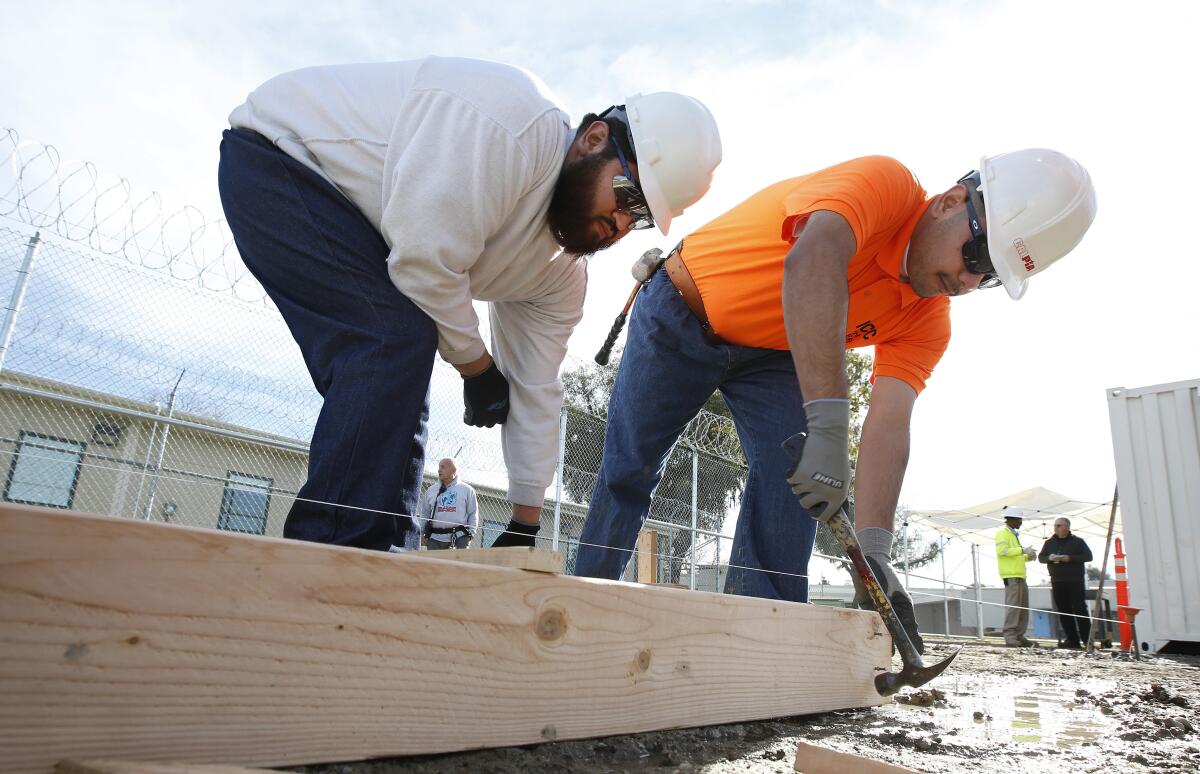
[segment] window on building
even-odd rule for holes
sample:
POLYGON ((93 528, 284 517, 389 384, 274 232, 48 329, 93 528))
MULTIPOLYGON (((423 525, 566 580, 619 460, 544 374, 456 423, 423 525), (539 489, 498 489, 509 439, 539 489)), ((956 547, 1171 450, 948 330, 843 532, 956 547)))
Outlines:
POLYGON ((481 543, 481 547, 491 547, 507 527, 507 523, 504 523, 487 519, 483 519, 483 531, 481 543))
POLYGON ((79 476, 85 445, 79 442, 26 432, 21 432, 5 486, 4 499, 13 502, 61 508, 71 508, 79 476))
POLYGON ((95 423, 91 433, 91 442, 109 447, 118 447, 121 443, 124 427, 119 423, 113 420, 103 420, 95 423))
POLYGON ((228 471, 218 522, 218 529, 251 534, 265 534, 270 500, 270 490, 273 485, 273 479, 228 471))

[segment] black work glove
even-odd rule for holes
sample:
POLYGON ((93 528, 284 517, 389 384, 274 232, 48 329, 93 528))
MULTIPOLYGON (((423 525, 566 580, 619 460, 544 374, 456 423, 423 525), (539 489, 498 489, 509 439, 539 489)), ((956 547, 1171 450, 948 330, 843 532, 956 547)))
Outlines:
POLYGON ((474 376, 464 377, 464 401, 465 405, 464 420, 466 424, 478 427, 489 427, 506 422, 509 410, 509 383, 494 362, 486 370, 474 376))

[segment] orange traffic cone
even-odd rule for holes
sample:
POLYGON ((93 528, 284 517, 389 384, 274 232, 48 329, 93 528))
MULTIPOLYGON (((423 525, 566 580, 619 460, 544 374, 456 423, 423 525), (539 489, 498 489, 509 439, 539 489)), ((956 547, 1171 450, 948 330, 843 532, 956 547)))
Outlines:
POLYGON ((1130 613, 1128 590, 1122 541, 1118 536, 1115 541, 1114 566, 1116 585, 1117 608, 1119 625, 1119 633, 1122 652, 1129 653, 1133 641, 1132 630, 1132 621, 1133 617, 1130 613))

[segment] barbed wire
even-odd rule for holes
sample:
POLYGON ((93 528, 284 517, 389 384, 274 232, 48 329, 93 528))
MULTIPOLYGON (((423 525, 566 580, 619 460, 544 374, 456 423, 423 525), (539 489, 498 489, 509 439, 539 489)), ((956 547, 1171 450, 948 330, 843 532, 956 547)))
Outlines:
POLYGON ((734 423, 730 418, 702 409, 698 415, 687 425, 681 437, 681 442, 699 451, 739 465, 744 465, 745 461, 739 437, 734 423))
MULTIPOLYGON (((0 128, 0 214, 95 251, 219 294, 228 295, 240 301, 273 308, 262 289, 242 263, 224 219, 209 219, 197 208, 188 205, 168 212, 158 192, 139 194, 127 178, 105 175, 92 162, 64 160, 54 145, 22 140, 15 128, 0 128)), ((146 341, 124 341, 77 329, 70 334, 76 344, 85 344, 85 339, 107 338, 102 347, 98 342, 77 349, 73 359, 77 366, 88 364, 113 368, 105 357, 139 361, 144 380, 160 382, 177 368, 147 356, 150 350, 162 351, 146 341)), ((732 420, 703 410, 686 428, 680 439, 684 445, 728 462, 744 466, 741 445, 732 420)), ((225 406, 238 387, 231 387, 209 397, 225 406)), ((296 397, 296 390, 278 384, 269 390, 289 399, 296 397)), ((292 426, 300 417, 292 416, 279 418, 292 426)), ((261 391, 265 385, 257 383, 255 389, 261 391)))
POLYGON ((207 218, 198 208, 188 205, 167 211, 159 192, 137 193, 128 179, 105 174, 89 161, 64 160, 55 146, 20 139, 16 129, 0 127, 0 214, 106 255, 117 256, 132 264, 161 271, 214 292, 227 293, 243 301, 271 305, 264 292, 241 261, 225 220, 207 218))

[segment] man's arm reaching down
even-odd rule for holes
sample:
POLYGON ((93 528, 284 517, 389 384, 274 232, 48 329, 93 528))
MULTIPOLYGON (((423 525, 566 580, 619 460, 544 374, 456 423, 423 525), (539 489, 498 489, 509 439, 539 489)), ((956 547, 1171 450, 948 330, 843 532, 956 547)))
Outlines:
POLYGON ((880 528, 892 531, 894 527, 894 516, 909 456, 910 442, 910 422, 917 395, 911 386, 899 379, 881 376, 877 378, 871 394, 870 404, 863 427, 855 479, 855 510, 857 530, 880 528))
POLYGON ((801 387, 808 424, 807 441, 788 478, 802 505, 818 520, 827 521, 846 500, 850 483, 848 448, 849 426, 849 405, 844 367, 844 335, 848 303, 847 267, 855 251, 856 241, 848 222, 840 214, 819 210, 797 224, 798 236, 784 263, 783 309, 790 350, 801 387))

